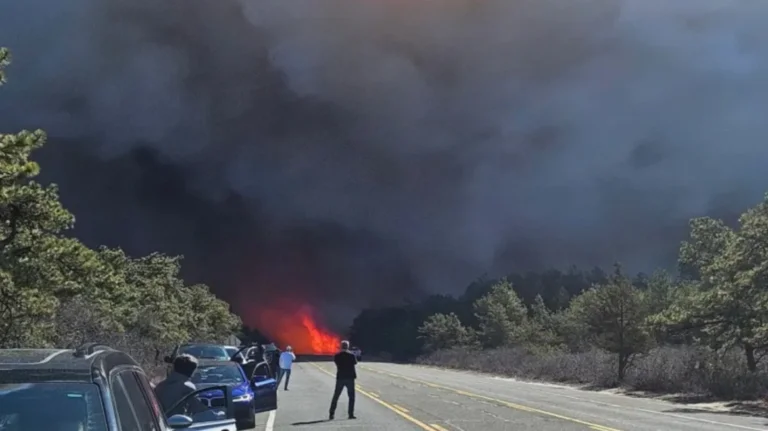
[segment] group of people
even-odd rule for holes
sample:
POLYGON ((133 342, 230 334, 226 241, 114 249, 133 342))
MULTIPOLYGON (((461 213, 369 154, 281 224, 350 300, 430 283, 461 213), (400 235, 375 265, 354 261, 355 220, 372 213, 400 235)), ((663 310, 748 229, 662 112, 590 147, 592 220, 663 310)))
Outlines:
MULTIPOLYGON (((169 411, 175 404, 196 390, 196 386, 192 383, 191 379, 197 369, 198 363, 196 358, 187 354, 180 354, 173 360, 173 370, 166 379, 159 383, 154 389, 155 393, 163 408, 170 416, 177 413, 188 413, 198 420, 207 420, 203 416, 220 414, 210 410, 201 402, 194 397, 184 406, 177 407, 177 409, 184 408, 183 412, 169 411)), ((334 362, 336 366, 336 382, 329 413, 329 419, 333 421, 340 395, 346 387, 348 397, 348 417, 354 420, 355 394, 355 387, 357 358, 355 354, 350 351, 350 345, 348 341, 341 341, 341 351, 334 356, 334 362)), ((284 391, 288 390, 292 367, 296 357, 291 346, 287 346, 285 351, 279 354, 277 373, 277 387, 285 377, 284 391)))

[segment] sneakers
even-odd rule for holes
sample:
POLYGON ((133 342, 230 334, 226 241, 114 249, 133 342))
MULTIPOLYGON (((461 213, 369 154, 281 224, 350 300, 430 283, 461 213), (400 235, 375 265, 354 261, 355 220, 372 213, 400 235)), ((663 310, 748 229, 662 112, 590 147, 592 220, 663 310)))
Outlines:
POLYGON ((353 419, 357 419, 356 416, 352 415, 349 415, 348 419, 352 420, 353 419))

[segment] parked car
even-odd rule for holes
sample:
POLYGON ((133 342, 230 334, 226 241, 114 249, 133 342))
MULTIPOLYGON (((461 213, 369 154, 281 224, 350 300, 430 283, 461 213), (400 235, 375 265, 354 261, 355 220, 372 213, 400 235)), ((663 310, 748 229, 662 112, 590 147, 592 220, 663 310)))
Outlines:
MULTIPOLYGON (((238 429, 251 429, 255 427, 256 414, 276 409, 277 401, 277 384, 275 380, 269 378, 264 370, 254 369, 252 376, 248 376, 241 365, 235 362, 226 362, 211 360, 201 360, 191 382, 198 388, 207 388, 224 385, 231 387, 234 406, 234 411, 238 429)), ((225 401, 224 392, 218 389, 201 393, 199 399, 206 405, 210 407, 221 407, 225 401)))
POLYGON ((170 374, 172 370, 172 366, 173 362, 178 355, 185 354, 189 354, 200 360, 215 360, 226 361, 230 360, 231 355, 227 351, 223 345, 204 343, 189 343, 176 346, 173 350, 171 354, 163 358, 168 365, 166 368, 166 374, 170 374))
MULTIPOLYGON (((236 427, 233 387, 220 385, 199 389, 179 401, 170 411, 193 397, 203 398, 212 391, 218 391, 223 399, 215 409, 225 413, 214 420, 197 422, 191 417, 182 414, 166 417, 145 373, 135 360, 127 354, 103 345, 88 343, 75 350, 59 349, 0 349, 0 423, 13 429, 34 430, 56 429, 61 424, 72 424, 74 429, 89 431, 113 431, 147 429, 164 431, 193 428, 197 431, 233 431, 236 427), (41 406, 45 406, 45 414, 41 414, 41 406)), ((255 404, 261 404, 263 411, 276 410, 276 395, 262 389, 254 391, 255 404)))
POLYGON ((170 356, 166 357, 166 362, 172 363, 175 357, 182 354, 190 354, 199 360, 203 359, 220 360, 229 360, 231 356, 227 351, 226 346, 206 343, 188 343, 177 346, 173 351, 170 356))

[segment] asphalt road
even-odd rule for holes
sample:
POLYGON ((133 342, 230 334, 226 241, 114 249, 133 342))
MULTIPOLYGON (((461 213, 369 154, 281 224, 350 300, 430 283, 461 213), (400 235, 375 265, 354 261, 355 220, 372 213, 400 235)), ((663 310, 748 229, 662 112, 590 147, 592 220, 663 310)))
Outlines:
POLYGON ((768 430, 768 419, 694 410, 684 405, 607 393, 583 391, 562 386, 522 382, 488 376, 422 367, 382 363, 361 363, 358 367, 357 420, 350 420, 346 418, 347 394, 342 394, 334 421, 326 420, 334 384, 333 364, 327 362, 295 363, 289 392, 280 388, 277 412, 259 415, 256 430, 383 430, 470 431, 478 430, 553 431, 593 430, 598 431, 711 431, 768 430))

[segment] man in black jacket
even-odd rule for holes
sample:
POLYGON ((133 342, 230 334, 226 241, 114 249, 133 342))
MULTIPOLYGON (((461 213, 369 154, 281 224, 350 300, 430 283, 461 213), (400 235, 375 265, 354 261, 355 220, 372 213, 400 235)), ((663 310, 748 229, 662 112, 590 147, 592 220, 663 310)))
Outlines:
POLYGON ((356 372, 355 368, 357 360, 354 354, 349 351, 350 346, 348 341, 341 341, 341 351, 334 356, 334 361, 337 368, 335 388, 330 408, 329 419, 333 421, 337 405, 337 403, 343 389, 346 388, 349 400, 348 407, 348 415, 349 419, 357 419, 354 415, 355 395, 355 386, 356 372))

